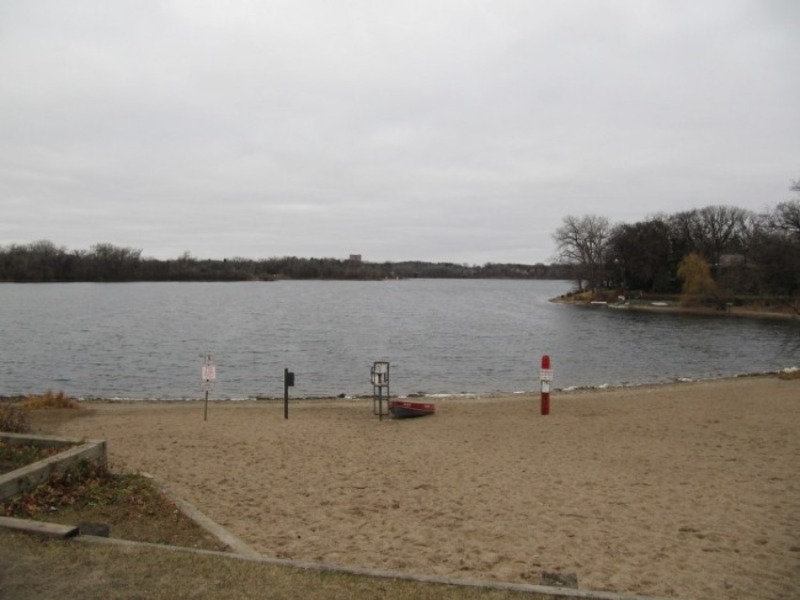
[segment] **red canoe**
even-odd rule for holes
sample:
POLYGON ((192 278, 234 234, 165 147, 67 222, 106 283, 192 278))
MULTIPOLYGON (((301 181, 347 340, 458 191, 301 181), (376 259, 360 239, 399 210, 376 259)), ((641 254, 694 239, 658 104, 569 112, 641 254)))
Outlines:
POLYGON ((389 400, 389 411, 396 419, 417 417, 435 414, 435 405, 429 403, 415 402, 403 400, 389 400))

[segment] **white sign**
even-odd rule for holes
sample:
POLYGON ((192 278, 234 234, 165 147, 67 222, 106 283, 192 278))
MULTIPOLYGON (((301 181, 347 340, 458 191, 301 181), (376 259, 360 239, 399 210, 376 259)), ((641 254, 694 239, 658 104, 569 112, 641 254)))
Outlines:
POLYGON ((389 371, 389 362, 375 362, 371 370, 371 381, 373 385, 382 387, 388 385, 389 371))
POLYGON ((215 365, 211 364, 205 364, 202 369, 202 379, 205 381, 214 381, 216 377, 215 365))
POLYGON ((551 369, 541 369, 540 372, 540 380, 543 381, 552 381, 553 379, 553 370, 551 369))

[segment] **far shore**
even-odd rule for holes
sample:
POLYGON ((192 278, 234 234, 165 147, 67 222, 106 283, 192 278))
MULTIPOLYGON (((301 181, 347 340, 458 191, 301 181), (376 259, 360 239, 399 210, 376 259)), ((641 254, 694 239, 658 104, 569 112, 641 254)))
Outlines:
POLYGON ((611 301, 575 299, 565 296, 550 299, 550 302, 590 308, 608 308, 626 310, 645 311, 658 313, 688 315, 761 319, 773 319, 800 320, 800 308, 791 305, 769 306, 736 305, 724 304, 718 307, 709 306, 683 305, 676 301, 638 300, 611 301))

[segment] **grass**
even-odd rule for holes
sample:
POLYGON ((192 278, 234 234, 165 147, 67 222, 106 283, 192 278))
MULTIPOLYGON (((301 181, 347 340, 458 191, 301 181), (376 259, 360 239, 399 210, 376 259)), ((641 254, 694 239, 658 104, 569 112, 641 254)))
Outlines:
POLYGON ((130 540, 213 550, 224 550, 225 546, 178 510, 174 503, 164 497, 147 478, 134 474, 115 474, 105 466, 82 462, 76 468, 52 473, 48 480, 31 491, 13 497, 0 504, 0 515, 73 525, 85 522, 102 523, 110 527, 112 537, 130 540))
POLYGON ((778 376, 780 380, 793 380, 800 379, 800 369, 796 369, 792 370, 785 370, 780 372, 778 376))
POLYGON ((341 573, 279 566, 208 555, 178 552, 152 547, 132 547, 40 540, 0 531, 0 573, 6 572, 0 580, 0 596, 5 600, 27 600, 35 598, 52 597, 112 600, 142 598, 157 600, 178 599, 206 600, 283 599, 326 600, 499 600, 544 600, 552 596, 511 591, 424 583, 359 576, 341 573))
POLYGON ((28 433, 31 429, 30 423, 27 414, 11 403, 4 402, 0 404, 0 431, 15 433, 28 433))
MULTIPOLYGON (((0 514, 73 525, 83 522, 103 523, 110 526, 111 537, 165 545, 145 546, 90 544, 74 541, 44 540, 0 529, 0 597, 4 600, 26 600, 45 597, 97 599, 149 599, 236 600, 253 598, 322 600, 333 599, 371 600, 377 598, 385 600, 545 600, 553 596, 515 591, 417 582, 355 575, 332 571, 305 569, 239 560, 220 553, 201 553, 173 550, 175 546, 192 549, 223 550, 222 544, 180 512, 174 504, 160 494, 149 479, 133 474, 116 474, 104 467, 82 464, 77 469, 54 475, 37 489, 0 504, 0 514)), ((78 411, 55 411, 34 409, 31 413, 32 423, 50 428, 60 421, 78 416, 78 411)))
POLYGON ((0 475, 4 474, 53 455, 63 450, 63 448, 55 447, 45 447, 34 445, 8 444, 0 440, 0 475))
POLYGON ((48 389, 45 393, 40 395, 30 394, 22 397, 0 398, 0 431, 15 433, 26 433, 31 432, 30 411, 37 411, 55 409, 61 409, 80 410, 81 406, 77 399, 67 396, 62 390, 56 393, 48 389))
POLYGON ((68 396, 62 391, 55 393, 51 390, 47 390, 43 395, 28 395, 23 398, 20 403, 20 407, 27 410, 56 409, 74 409, 76 410, 81 408, 78 400, 68 396))

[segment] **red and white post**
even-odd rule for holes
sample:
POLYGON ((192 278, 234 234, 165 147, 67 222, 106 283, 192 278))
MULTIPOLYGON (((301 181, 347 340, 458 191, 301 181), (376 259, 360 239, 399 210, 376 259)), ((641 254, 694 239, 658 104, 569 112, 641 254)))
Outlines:
POLYGON ((541 387, 541 415, 549 415, 550 409, 550 388, 553 377, 553 373, 549 355, 543 355, 541 361, 540 379, 541 387))

